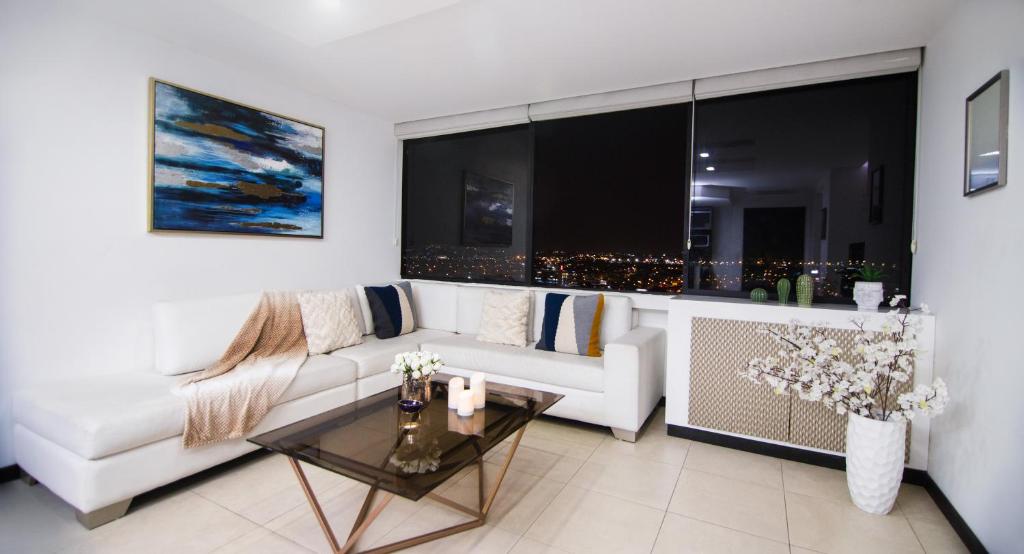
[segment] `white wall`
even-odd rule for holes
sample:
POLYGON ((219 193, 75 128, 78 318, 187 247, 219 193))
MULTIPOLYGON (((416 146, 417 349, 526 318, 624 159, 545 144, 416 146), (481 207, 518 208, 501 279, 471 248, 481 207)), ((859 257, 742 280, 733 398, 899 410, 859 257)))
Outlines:
POLYGON ((952 398, 947 413, 933 420, 929 473, 991 552, 1019 551, 1024 534, 1020 525, 1024 512, 1024 479, 1020 478, 1024 455, 1024 401, 1020 398, 1024 366, 1021 361, 1024 260, 1024 44, 1024 3, 1017 1, 964 2, 927 46, 922 74, 921 155, 919 163, 919 250, 913 265, 913 296, 931 306, 937 315, 936 374, 947 380, 952 398), (1010 119, 1009 186, 968 198, 962 197, 965 98, 1000 69, 1010 69, 1010 119))
POLYGON ((397 277, 399 249, 393 244, 395 213, 395 143, 390 123, 299 91, 269 74, 250 74, 125 28, 110 26, 48 2, 5 3, 0 25, 0 467, 15 462, 11 447, 10 390, 29 383, 75 375, 146 368, 151 365, 150 306, 155 300, 198 297, 270 288, 322 288, 397 277), (326 126, 325 236, 324 240, 147 233, 147 81, 150 75, 326 126))

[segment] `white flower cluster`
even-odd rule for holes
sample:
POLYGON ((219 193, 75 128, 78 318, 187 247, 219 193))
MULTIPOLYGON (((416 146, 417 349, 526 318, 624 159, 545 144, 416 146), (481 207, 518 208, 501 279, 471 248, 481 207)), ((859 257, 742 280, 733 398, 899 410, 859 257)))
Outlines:
POLYGON ((919 385, 911 392, 894 395, 900 383, 912 382, 916 356, 919 351, 917 337, 921 322, 910 318, 909 312, 898 315, 890 315, 877 330, 866 330, 864 320, 853 320, 859 331, 854 343, 853 359, 849 362, 842 357, 844 353, 835 340, 828 337, 822 325, 808 326, 793 322, 784 329, 764 327, 760 330, 770 335, 784 347, 774 356, 752 359, 740 375, 756 383, 768 384, 778 395, 793 391, 802 399, 821 402, 841 415, 850 412, 874 419, 899 421, 912 419, 916 411, 930 416, 940 414, 948 400, 948 391, 940 378, 931 386, 919 385))
POLYGON ((431 376, 439 371, 444 367, 438 354, 430 352, 420 351, 414 351, 397 354, 390 369, 392 373, 399 373, 414 379, 418 379, 431 376))

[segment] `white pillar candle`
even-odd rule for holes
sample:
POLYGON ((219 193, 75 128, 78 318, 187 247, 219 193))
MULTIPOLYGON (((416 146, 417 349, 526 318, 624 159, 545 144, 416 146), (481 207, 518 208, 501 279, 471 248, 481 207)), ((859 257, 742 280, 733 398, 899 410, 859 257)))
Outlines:
POLYGON ((477 409, 482 409, 485 407, 486 389, 486 379, 484 374, 479 372, 471 375, 470 380, 471 390, 473 394, 474 402, 474 407, 477 409))
POLYGON ((463 390, 460 394, 457 412, 459 416, 469 416, 473 415, 474 409, 474 396, 472 390, 463 390))
POLYGON ((454 377, 449 381, 448 390, 448 409, 458 409, 459 398, 464 389, 464 379, 461 377, 454 377))

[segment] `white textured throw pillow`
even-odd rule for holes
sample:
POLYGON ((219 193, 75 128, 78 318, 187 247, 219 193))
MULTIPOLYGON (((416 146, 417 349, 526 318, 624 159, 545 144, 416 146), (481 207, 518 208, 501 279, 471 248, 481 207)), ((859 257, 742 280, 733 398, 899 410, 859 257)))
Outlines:
POLYGON ((482 315, 477 340, 484 342, 521 346, 526 346, 527 340, 528 317, 531 299, 530 291, 514 292, 487 291, 484 297, 482 315))
POLYGON ((344 291, 312 291, 297 293, 309 354, 321 354, 363 342, 361 329, 349 294, 344 291))

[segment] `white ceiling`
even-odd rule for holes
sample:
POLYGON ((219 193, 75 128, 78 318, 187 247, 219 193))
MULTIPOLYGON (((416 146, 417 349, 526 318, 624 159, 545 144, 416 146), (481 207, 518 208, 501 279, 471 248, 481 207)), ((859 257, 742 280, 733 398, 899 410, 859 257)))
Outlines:
POLYGON ((958 0, 335 0, 77 0, 84 9, 225 61, 279 76, 296 86, 396 122, 736 72, 924 45, 958 0))
POLYGON ((236 0, 213 0, 218 4, 234 12, 241 17, 249 19, 264 28, 279 32, 309 47, 316 47, 348 37, 375 29, 458 3, 460 0, 236 0))

